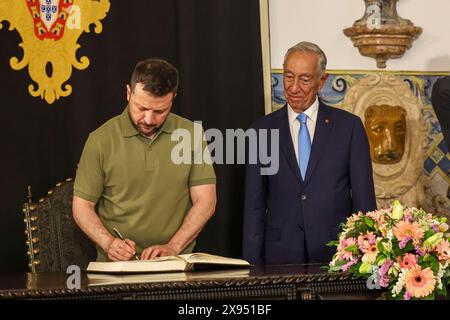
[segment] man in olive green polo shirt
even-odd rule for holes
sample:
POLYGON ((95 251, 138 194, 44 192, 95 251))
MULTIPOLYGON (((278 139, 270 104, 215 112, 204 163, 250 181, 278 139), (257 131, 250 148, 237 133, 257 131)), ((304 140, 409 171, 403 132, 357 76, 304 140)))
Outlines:
MULTIPOLYGON (((122 114, 111 119, 89 135, 78 166, 74 187, 73 209, 74 219, 80 227, 97 245, 98 261, 111 261, 129 260, 138 255, 143 259, 192 252, 197 236, 214 213, 216 201, 215 174, 210 161, 199 163, 193 159, 190 163, 177 164, 171 157, 174 146, 178 143, 171 135, 177 129, 189 130, 193 137, 194 123, 170 112, 178 87, 178 71, 166 61, 158 59, 148 59, 137 64, 127 88, 128 105, 122 114), (113 228, 117 228, 126 240, 121 240, 114 235, 113 228)), ((201 148, 208 148, 204 140, 201 148)), ((192 146, 192 159, 196 152, 192 146)))

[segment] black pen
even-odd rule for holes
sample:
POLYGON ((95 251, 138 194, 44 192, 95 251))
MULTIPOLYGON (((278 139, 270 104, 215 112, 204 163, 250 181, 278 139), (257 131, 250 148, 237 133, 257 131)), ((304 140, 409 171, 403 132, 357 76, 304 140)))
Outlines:
MULTIPOLYGON (((126 243, 128 244, 122 235, 118 230, 118 229, 114 227, 113 230, 118 237, 126 243)), ((138 260, 140 260, 138 256, 136 255, 135 254, 135 259, 138 260)))

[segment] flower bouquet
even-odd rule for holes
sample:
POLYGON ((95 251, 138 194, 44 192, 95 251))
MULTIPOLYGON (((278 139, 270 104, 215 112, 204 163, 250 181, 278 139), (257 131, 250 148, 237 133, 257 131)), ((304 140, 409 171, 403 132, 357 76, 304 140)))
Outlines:
POLYGON ((387 289, 387 299, 434 299, 437 295, 447 296, 447 287, 450 283, 450 249, 447 219, 443 217, 437 217, 420 209, 403 207, 400 202, 396 200, 392 207, 365 213, 353 214, 342 227, 338 241, 332 241, 327 245, 335 245, 338 249, 328 267, 329 272, 337 272, 344 271, 367 279, 367 285, 369 289, 387 289))

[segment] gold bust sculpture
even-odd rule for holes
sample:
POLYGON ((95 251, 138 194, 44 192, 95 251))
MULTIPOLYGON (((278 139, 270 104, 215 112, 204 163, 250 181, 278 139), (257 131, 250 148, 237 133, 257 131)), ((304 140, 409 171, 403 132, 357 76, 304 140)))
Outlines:
POLYGON ((406 113, 405 109, 399 106, 379 105, 372 105, 367 108, 365 112, 365 127, 369 141, 371 158, 374 163, 385 164, 391 164, 398 163, 401 159, 404 153, 406 136, 406 113))

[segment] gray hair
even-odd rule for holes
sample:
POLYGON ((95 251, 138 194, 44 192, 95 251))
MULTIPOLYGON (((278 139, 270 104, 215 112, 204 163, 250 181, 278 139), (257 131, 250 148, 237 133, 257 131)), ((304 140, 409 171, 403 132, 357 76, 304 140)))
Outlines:
POLYGON ((320 72, 321 76, 325 73, 327 61, 327 58, 325 54, 319 46, 313 43, 304 41, 298 43, 294 46, 288 49, 288 50, 285 55, 283 65, 284 66, 289 55, 294 52, 298 51, 303 52, 309 52, 317 54, 319 58, 319 62, 320 72))

